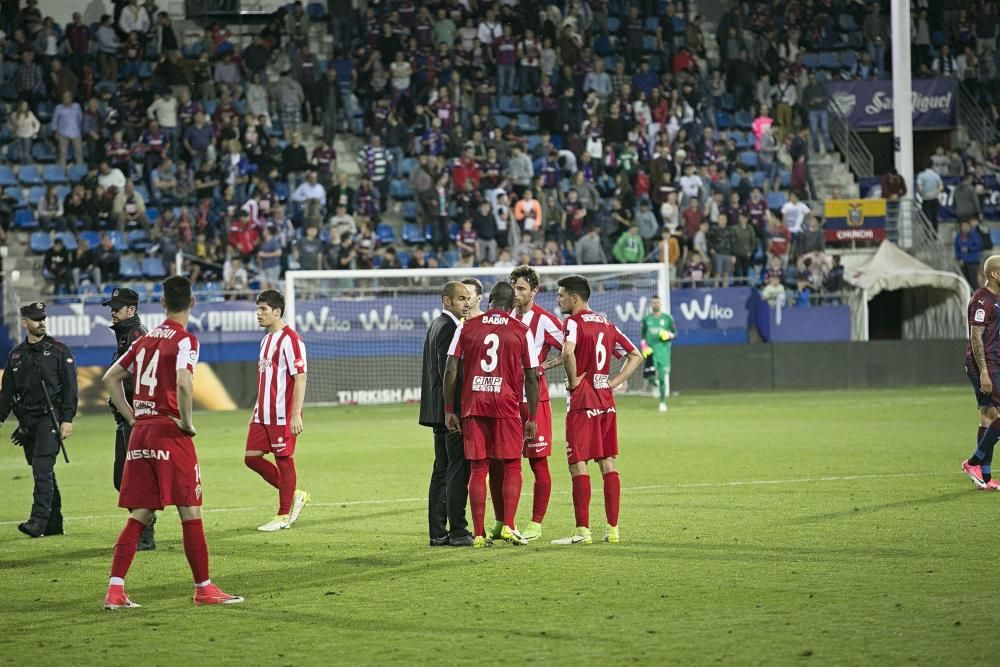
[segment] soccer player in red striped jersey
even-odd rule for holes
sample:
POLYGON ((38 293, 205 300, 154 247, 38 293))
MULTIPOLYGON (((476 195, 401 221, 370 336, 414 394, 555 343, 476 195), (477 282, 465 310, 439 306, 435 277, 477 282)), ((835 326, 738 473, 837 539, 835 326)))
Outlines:
POLYGON ((607 520, 604 542, 619 543, 620 478, 615 468, 615 458, 618 454, 616 411, 613 390, 623 384, 643 362, 642 355, 633 344, 613 323, 589 309, 590 285, 583 276, 571 275, 558 280, 558 301, 561 312, 568 316, 565 322, 562 358, 567 377, 567 406, 566 429, 568 462, 573 484, 573 498, 577 528, 570 537, 553 541, 557 544, 588 544, 592 542, 589 520, 591 485, 587 464, 591 460, 597 461, 603 476, 605 508, 607 520), (610 357, 612 353, 617 358, 627 357, 620 371, 612 378, 610 357))
POLYGON ((303 507, 310 499, 309 494, 296 488, 297 478, 294 456, 297 438, 303 431, 302 409, 306 388, 306 356, 304 344, 299 335, 283 321, 285 303, 283 295, 276 290, 264 290, 256 299, 258 325, 266 329, 267 333, 261 343, 258 367, 258 394, 247 437, 244 463, 279 491, 278 514, 269 522, 258 527, 258 531, 273 532, 289 528, 298 518, 303 507), (275 464, 262 457, 268 453, 274 454, 275 464))
POLYGON ((135 341, 126 353, 115 362, 104 376, 103 383, 118 411, 133 428, 128 445, 118 505, 129 510, 130 517, 115 543, 108 589, 104 602, 105 610, 139 607, 126 596, 124 580, 136 553, 140 537, 156 511, 175 504, 181 519, 184 550, 195 581, 194 604, 229 604, 242 602, 243 598, 225 593, 209 579, 208 552, 201 515, 202 490, 199 466, 193 440, 196 431, 192 422, 193 398, 193 374, 199 351, 198 340, 185 329, 194 303, 189 278, 174 275, 164 281, 161 302, 166 311, 166 321, 135 341), (125 399, 123 381, 130 375, 135 378, 132 406, 125 399))
POLYGON ((525 437, 533 439, 536 434, 535 413, 538 401, 537 362, 527 328, 509 313, 513 306, 514 292, 510 283, 499 282, 490 293, 490 309, 481 316, 467 318, 456 330, 448 353, 443 386, 446 428, 462 432, 466 459, 470 461, 469 495, 474 529, 474 548, 482 548, 492 543, 486 538, 484 521, 487 491, 488 459, 501 461, 504 469, 503 495, 504 521, 500 537, 511 544, 523 545, 528 543, 516 529, 515 517, 522 484, 520 460, 525 437), (463 366, 461 397, 461 423, 453 409, 460 359, 463 366), (527 418, 522 425, 520 404, 525 394, 528 402, 527 418))

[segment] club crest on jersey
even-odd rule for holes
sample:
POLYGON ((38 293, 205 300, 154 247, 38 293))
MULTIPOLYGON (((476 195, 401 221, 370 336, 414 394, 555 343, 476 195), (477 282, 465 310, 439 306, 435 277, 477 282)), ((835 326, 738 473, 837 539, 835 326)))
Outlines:
POLYGON ((305 361, 302 359, 297 359, 294 361, 294 365, 297 369, 302 370, 305 366, 305 361))
POLYGON ((198 484, 197 484, 194 490, 195 496, 196 498, 200 499, 202 494, 202 488, 200 483, 198 484))

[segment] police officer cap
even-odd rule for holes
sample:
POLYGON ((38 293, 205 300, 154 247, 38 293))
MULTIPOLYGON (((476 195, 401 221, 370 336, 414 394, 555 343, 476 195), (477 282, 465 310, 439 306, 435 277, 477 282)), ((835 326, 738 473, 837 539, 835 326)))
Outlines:
POLYGON ((102 303, 103 306, 110 306, 112 309, 117 310, 125 306, 137 306, 139 302, 138 294, 134 290, 127 288, 116 288, 112 293, 110 298, 102 303))
POLYGON ((45 304, 42 302, 34 302, 21 307, 20 309, 20 313, 23 318, 33 320, 42 320, 46 318, 45 304))

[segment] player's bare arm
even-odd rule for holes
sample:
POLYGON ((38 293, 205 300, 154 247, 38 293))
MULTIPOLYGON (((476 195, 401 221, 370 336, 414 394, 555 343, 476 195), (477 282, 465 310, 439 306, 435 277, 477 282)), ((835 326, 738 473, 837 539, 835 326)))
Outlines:
POLYGON ((449 355, 446 362, 442 388, 445 413, 445 425, 448 430, 454 432, 461 432, 460 421, 454 411, 454 402, 457 380, 458 365, 459 361, 457 357, 449 355))
POLYGON ((971 326, 970 342, 974 358, 977 365, 980 370, 980 392, 986 394, 991 394, 993 390, 993 386, 992 379, 987 370, 983 340, 984 326, 971 326))
POLYGON ((537 424, 535 418, 538 404, 539 394, 539 388, 538 375, 534 368, 524 368, 524 386, 528 409, 528 417, 524 425, 524 438, 527 440, 534 440, 537 435, 537 424))
POLYGON ((542 370, 549 370, 553 368, 559 367, 564 365, 564 361, 562 355, 558 354, 550 357, 543 362, 541 366, 542 370))
POLYGON ((609 387, 616 389, 629 379, 638 367, 642 365, 643 361, 642 354, 636 348, 629 352, 621 369, 611 382, 609 387))
POLYGON ((112 364, 103 377, 102 382, 105 388, 109 393, 113 405, 123 417, 130 426, 134 425, 135 420, 133 409, 128 404, 124 392, 123 382, 130 374, 126 369, 117 364, 112 364))
POLYGON ((180 430, 192 436, 196 435, 196 430, 193 425, 193 375, 189 369, 179 369, 176 373, 177 395, 178 410, 181 418, 174 420, 180 430))
POLYGON ((561 355, 567 378, 567 390, 572 391, 579 385, 584 376, 577 376, 576 369, 575 349, 576 343, 573 341, 565 341, 561 355))
POLYGON ((303 423, 302 412, 306 390, 306 379, 307 373, 302 372, 293 376, 294 387, 293 400, 292 415, 289 423, 292 434, 297 436, 303 432, 303 423))

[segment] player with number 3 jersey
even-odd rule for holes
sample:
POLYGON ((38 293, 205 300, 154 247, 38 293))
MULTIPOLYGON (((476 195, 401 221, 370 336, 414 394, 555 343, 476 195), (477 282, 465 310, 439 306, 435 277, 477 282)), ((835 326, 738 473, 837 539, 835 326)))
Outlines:
POLYGON ((565 322, 562 358, 567 377, 567 406, 566 429, 568 462, 572 478, 576 528, 574 535, 552 542, 556 544, 588 544, 592 542, 589 520, 591 485, 587 464, 591 460, 597 461, 603 474, 605 507, 607 519, 604 542, 619 542, 618 520, 620 501, 620 479, 615 467, 615 458, 618 454, 616 409, 613 391, 625 382, 642 363, 642 355, 631 341, 610 321, 589 309, 590 285, 583 276, 573 275, 560 279, 558 301, 561 312, 568 316, 565 322), (620 371, 611 377, 611 356, 626 359, 620 371))
POLYGON ((194 303, 189 278, 174 275, 164 281, 161 301, 166 311, 166 321, 135 341, 126 353, 114 363, 104 376, 103 382, 119 412, 133 428, 128 445, 118 504, 130 511, 130 516, 115 545, 109 584, 104 603, 105 610, 139 607, 125 593, 124 578, 134 558, 141 534, 152 518, 155 510, 161 510, 167 505, 175 505, 181 518, 184 548, 195 582, 194 604, 229 604, 243 602, 243 598, 225 593, 209 580, 208 553, 201 516, 202 492, 200 469, 192 437, 197 433, 192 423, 193 399, 193 375, 199 352, 198 340, 185 329, 194 303), (132 406, 126 402, 122 382, 129 374, 136 379, 132 406))
POLYGON ((528 329, 510 314, 514 299, 514 290, 508 282, 498 282, 490 293, 490 310, 480 316, 469 318, 456 329, 448 354, 443 387, 446 426, 450 431, 462 431, 466 458, 470 463, 469 495, 474 528, 474 547, 489 546, 484 524, 487 478, 490 459, 502 462, 504 515, 500 537, 513 545, 528 544, 516 529, 515 516, 522 485, 520 460, 524 441, 535 437, 537 428, 535 421, 538 400, 537 361, 528 329), (462 412, 461 421, 452 409, 460 360, 463 372, 460 403, 462 412), (521 403, 523 395, 527 396, 527 417, 522 426, 521 403))

